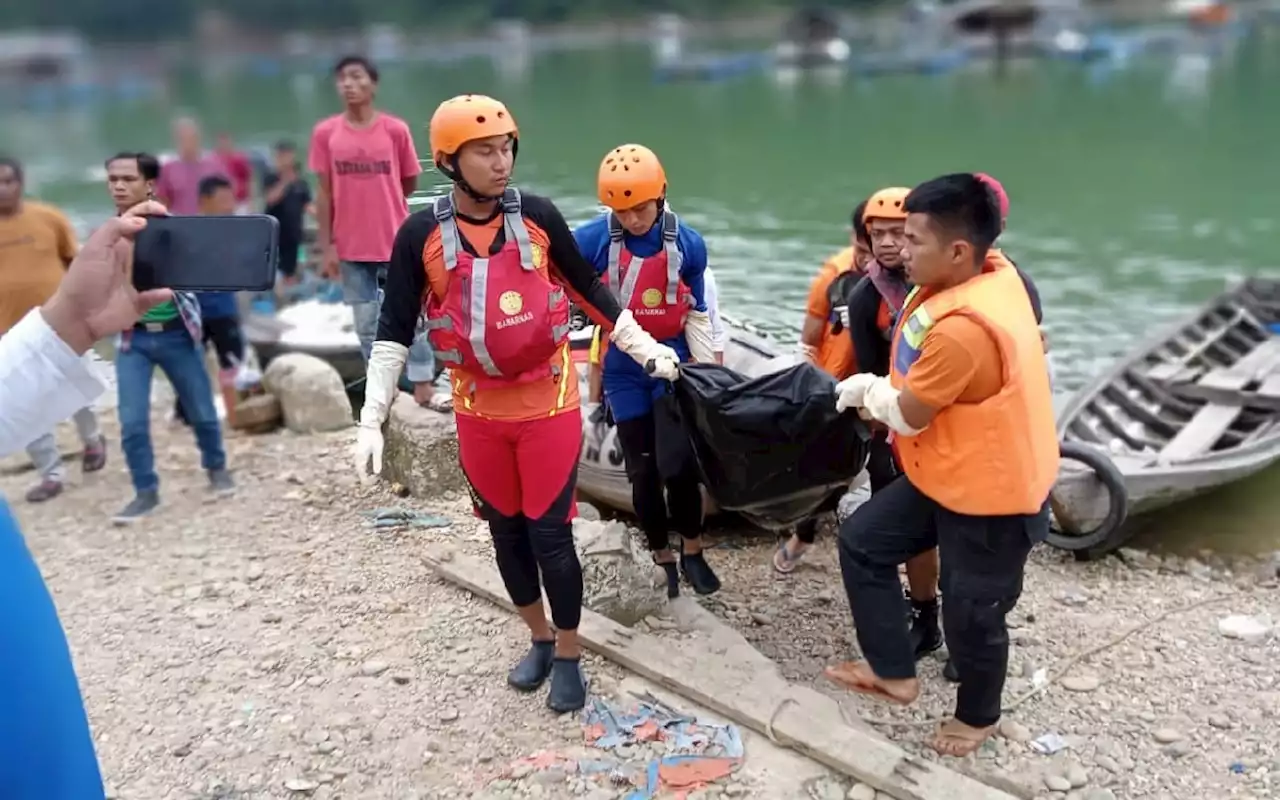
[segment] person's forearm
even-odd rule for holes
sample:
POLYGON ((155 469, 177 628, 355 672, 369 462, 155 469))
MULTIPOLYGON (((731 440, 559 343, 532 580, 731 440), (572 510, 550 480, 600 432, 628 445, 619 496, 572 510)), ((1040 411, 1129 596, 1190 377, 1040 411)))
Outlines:
POLYGON ((26 446, 40 432, 48 431, 78 410, 91 404, 105 389, 89 358, 81 355, 87 347, 79 348, 65 340, 46 313, 36 310, 31 312, 0 339, 0 457, 26 446))
POLYGON ((323 191, 318 194, 316 201, 317 238, 319 244, 323 249, 332 246, 332 203, 328 193, 323 191))

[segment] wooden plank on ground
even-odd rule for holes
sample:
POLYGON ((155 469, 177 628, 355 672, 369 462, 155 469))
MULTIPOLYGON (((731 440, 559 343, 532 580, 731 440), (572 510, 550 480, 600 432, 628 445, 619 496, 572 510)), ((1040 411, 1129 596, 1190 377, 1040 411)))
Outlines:
MULTIPOLYGON (((837 771, 902 800, 1014 800, 1014 796, 932 762, 917 759, 865 727, 849 725, 835 700, 807 687, 794 686, 780 676, 775 664, 755 658, 729 658, 737 647, 711 646, 693 639, 676 648, 656 637, 633 631, 584 608, 579 634, 583 646, 737 723, 765 735, 837 771)), ((423 561, 443 578, 509 610, 513 610, 496 570, 489 564, 444 545, 429 545, 423 561)))
POLYGON ((1243 411, 1243 406, 1207 403, 1192 418, 1186 425, 1160 452, 1161 461, 1172 462, 1194 458, 1209 452, 1231 425, 1243 411))

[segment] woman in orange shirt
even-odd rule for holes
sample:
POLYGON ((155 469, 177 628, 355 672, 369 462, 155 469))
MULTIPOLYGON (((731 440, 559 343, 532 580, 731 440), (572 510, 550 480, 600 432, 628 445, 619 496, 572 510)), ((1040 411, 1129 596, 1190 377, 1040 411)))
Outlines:
POLYGON ((559 713, 583 708, 586 697, 577 633, 584 587, 571 528, 581 432, 577 376, 568 345, 570 300, 611 332, 611 344, 668 381, 678 378, 676 353, 647 334, 598 279, 595 268, 583 259, 565 220, 552 201, 508 186, 519 143, 517 124, 503 103, 481 95, 464 95, 442 102, 430 122, 430 143, 435 166, 454 183, 451 192, 405 220, 395 239, 369 371, 356 448, 357 469, 363 479, 371 459, 374 473, 381 472, 382 427, 421 314, 436 357, 449 366, 461 465, 469 483, 476 514, 489 522, 500 572, 511 599, 533 635, 531 650, 508 674, 508 683, 520 691, 534 691, 550 678, 547 705, 559 713), (547 623, 539 585, 545 586, 555 630, 547 623))

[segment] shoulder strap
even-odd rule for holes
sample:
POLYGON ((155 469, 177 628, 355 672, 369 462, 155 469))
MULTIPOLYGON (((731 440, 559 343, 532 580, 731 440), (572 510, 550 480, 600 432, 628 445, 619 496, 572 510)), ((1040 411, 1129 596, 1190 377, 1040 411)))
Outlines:
POLYGON ((438 223, 441 239, 443 259, 447 272, 451 272, 456 268, 459 248, 459 236, 452 199, 449 193, 435 199, 433 206, 433 213, 438 223))
POLYGON ((532 244, 527 227, 523 218, 521 197, 518 188, 507 188, 501 200, 504 217, 504 225, 509 241, 515 241, 519 250, 522 269, 526 271, 533 271, 536 267, 533 256, 532 244))
POLYGON ((667 270, 666 303, 673 306, 677 301, 680 275, 683 264, 683 256, 678 246, 679 221, 677 215, 667 208, 663 213, 662 226, 662 235, 663 247, 667 257, 667 270))
POLYGON ((609 244, 605 277, 607 285, 617 294, 620 287, 620 259, 623 242, 624 231, 620 222, 613 213, 607 213, 607 223, 609 244))

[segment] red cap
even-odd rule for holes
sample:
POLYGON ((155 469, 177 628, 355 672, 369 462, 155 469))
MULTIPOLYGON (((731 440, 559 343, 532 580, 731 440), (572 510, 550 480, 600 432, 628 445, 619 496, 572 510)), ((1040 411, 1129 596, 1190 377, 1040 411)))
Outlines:
POLYGON ((1010 208, 1010 203, 1009 198, 1004 188, 1000 182, 990 175, 983 173, 975 173, 974 177, 988 186, 994 194, 997 200, 1002 220, 1007 218, 1010 208))

